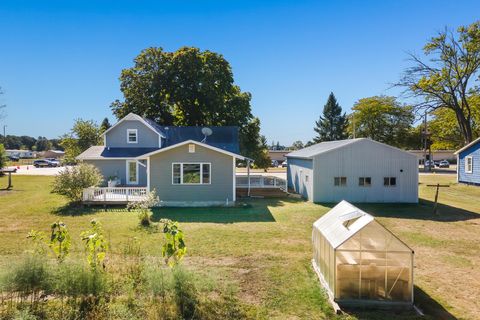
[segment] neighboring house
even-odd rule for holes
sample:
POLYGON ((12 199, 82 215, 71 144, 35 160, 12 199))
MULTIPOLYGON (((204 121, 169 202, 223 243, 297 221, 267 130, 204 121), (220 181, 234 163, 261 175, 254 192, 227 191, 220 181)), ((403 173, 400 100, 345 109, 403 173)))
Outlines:
POLYGON ((479 138, 455 152, 455 154, 457 157, 457 181, 461 183, 471 184, 476 185, 480 185, 480 138, 479 138))
POLYGON ((41 156, 45 158, 52 158, 59 159, 64 157, 65 153, 64 151, 58 150, 48 150, 40 153, 40 157, 41 156))
MULTIPOLYGON (((447 160, 451 163, 453 163, 456 161, 455 150, 432 150, 431 154, 432 156, 432 160, 435 161, 447 160)), ((423 150, 405 150, 408 152, 417 156, 418 162, 419 164, 423 164, 425 156, 425 151, 423 150)))
POLYGON ((285 155, 286 156, 290 151, 286 150, 269 150, 268 152, 269 156, 272 161, 276 161, 278 166, 279 165, 282 164, 286 159, 285 155))
POLYGON ((288 187, 308 200, 315 202, 338 202, 342 200, 360 203, 365 202, 394 203, 398 202, 413 203, 418 203, 418 166, 416 156, 402 150, 369 139, 361 138, 319 143, 303 149, 287 154, 287 179, 288 187))
POLYGON ((28 150, 21 150, 7 149, 9 150, 5 150, 8 157, 9 156, 21 158, 34 158, 36 157, 36 153, 32 151, 28 150))
POLYGON ((187 127, 161 126, 152 121, 131 113, 103 133, 104 146, 93 146, 77 157, 78 160, 95 165, 102 173, 106 180, 118 180, 122 186, 137 187, 146 187, 148 191, 155 189, 162 205, 173 206, 232 205, 236 199, 235 159, 246 160, 243 156, 239 155, 238 127, 209 127, 211 135, 205 136, 201 127, 187 127))

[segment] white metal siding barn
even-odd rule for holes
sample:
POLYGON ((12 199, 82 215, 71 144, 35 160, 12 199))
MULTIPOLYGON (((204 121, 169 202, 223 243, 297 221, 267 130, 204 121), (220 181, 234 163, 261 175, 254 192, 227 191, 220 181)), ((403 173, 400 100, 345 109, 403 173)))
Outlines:
POLYGON ((338 202, 342 200, 359 203, 418 203, 418 166, 416 156, 405 151, 365 138, 324 142, 287 154, 288 163, 287 170, 288 187, 312 202, 338 202))

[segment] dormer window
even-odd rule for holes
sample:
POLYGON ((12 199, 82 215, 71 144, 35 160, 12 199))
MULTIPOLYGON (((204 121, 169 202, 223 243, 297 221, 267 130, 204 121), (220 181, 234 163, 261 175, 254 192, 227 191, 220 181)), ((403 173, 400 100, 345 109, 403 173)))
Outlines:
POLYGON ((127 143, 138 143, 138 133, 137 129, 127 129, 127 143))

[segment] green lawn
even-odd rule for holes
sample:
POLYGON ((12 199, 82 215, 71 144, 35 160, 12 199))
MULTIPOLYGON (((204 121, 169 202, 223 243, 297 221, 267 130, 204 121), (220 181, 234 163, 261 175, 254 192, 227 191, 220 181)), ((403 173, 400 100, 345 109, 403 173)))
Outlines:
MULTIPOLYGON (((243 208, 185 209, 171 208, 154 210, 153 220, 168 218, 179 221, 185 233, 188 250, 184 263, 187 268, 194 270, 216 283, 231 284, 238 288, 238 295, 242 301, 255 307, 257 318, 296 319, 315 319, 332 318, 331 311, 310 264, 311 254, 311 224, 328 210, 331 205, 320 205, 289 198, 281 199, 257 199, 246 202, 243 208)), ((480 188, 456 185, 452 176, 421 176, 420 194, 421 202, 417 205, 361 205, 363 209, 376 215, 381 221, 415 250, 415 278, 417 303, 432 319, 479 318, 480 306, 477 298, 480 294, 480 282, 475 272, 480 264, 479 252, 480 248, 480 188), (452 186, 441 190, 438 216, 431 213, 434 188, 426 187, 427 183, 448 183, 452 186)), ((152 260, 160 263, 162 234, 139 230, 137 214, 120 209, 110 209, 106 212, 99 209, 71 209, 65 206, 65 200, 49 192, 52 177, 29 176, 14 176, 14 190, 8 192, 0 191, 0 269, 6 268, 12 260, 20 256, 27 246, 26 234, 32 229, 48 231, 50 223, 60 218, 67 224, 73 236, 73 256, 82 254, 79 236, 93 217, 102 222, 110 240, 113 254, 119 253, 123 244, 137 237, 152 260)), ((350 317, 370 319, 410 318, 412 314, 361 313, 353 310, 350 317)), ((7 183, 5 178, 0 178, 0 188, 7 183)))

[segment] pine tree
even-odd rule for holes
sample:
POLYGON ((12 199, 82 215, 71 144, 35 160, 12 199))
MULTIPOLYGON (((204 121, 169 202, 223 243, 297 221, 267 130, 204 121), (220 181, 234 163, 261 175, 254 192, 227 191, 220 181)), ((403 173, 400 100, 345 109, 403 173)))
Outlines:
POLYGON ((102 133, 109 129, 111 127, 111 123, 110 125, 108 118, 104 118, 100 126, 100 133, 102 133))
POLYGON ((323 116, 320 116, 318 121, 316 121, 316 126, 314 130, 318 135, 312 140, 316 143, 327 141, 342 140, 348 138, 347 129, 348 121, 345 112, 342 116, 342 108, 338 103, 332 91, 331 92, 325 105, 323 111, 323 116))

